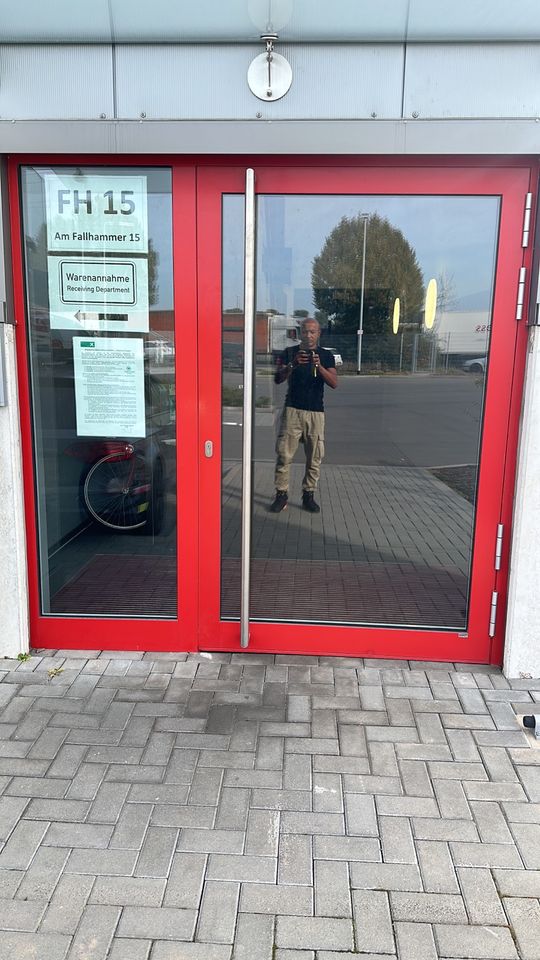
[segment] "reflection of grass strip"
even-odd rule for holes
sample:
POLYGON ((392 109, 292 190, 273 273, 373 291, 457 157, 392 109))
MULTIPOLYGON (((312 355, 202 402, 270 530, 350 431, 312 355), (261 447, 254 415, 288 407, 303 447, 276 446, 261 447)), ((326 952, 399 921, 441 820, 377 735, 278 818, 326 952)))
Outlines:
POLYGON ((477 466, 473 464, 468 464, 455 467, 444 467, 431 469, 430 471, 435 477, 448 486, 469 502, 474 505, 476 496, 477 466))
MULTIPOLYGON (((239 407, 243 406, 243 390, 237 387, 222 386, 222 406, 239 407)), ((271 406, 271 402, 269 397, 262 396, 258 396, 255 401, 255 406, 258 408, 271 406)))

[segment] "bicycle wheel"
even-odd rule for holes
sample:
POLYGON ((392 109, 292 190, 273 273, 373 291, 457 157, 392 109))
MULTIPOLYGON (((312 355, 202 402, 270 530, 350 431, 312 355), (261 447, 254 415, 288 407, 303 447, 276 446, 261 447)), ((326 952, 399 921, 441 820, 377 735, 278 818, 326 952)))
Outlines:
POLYGON ((89 471, 84 484, 83 493, 86 506, 91 516, 106 527, 117 530, 132 530, 145 526, 148 520, 151 507, 152 484, 150 471, 143 456, 137 453, 124 459, 118 459, 118 454, 109 454, 96 462, 89 471))

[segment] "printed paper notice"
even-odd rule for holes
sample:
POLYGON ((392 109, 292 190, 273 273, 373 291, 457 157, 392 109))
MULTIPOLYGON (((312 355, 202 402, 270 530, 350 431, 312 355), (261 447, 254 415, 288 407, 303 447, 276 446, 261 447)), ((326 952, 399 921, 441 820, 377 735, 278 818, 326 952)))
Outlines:
POLYGON ((141 438, 145 436, 144 358, 142 338, 108 338, 73 337, 77 436, 141 438))

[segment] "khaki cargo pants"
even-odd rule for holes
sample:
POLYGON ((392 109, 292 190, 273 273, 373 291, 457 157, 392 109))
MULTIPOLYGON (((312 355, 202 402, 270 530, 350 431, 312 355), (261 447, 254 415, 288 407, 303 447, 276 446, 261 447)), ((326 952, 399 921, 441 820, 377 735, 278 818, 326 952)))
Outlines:
POLYGON ((321 464, 324 457, 324 431, 325 417, 324 412, 303 410, 291 407, 284 407, 276 444, 276 450, 277 456, 275 474, 275 488, 280 491, 287 491, 289 484, 289 468, 298 447, 298 443, 303 443, 306 457, 306 469, 302 485, 303 491, 315 491, 319 480, 321 464))

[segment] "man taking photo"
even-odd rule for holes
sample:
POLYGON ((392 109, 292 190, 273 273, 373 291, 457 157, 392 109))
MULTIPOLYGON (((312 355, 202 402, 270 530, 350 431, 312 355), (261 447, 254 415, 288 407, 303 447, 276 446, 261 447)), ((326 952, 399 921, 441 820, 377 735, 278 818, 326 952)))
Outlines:
POLYGON ((324 456, 324 388, 326 384, 334 390, 337 386, 337 375, 334 356, 331 351, 319 346, 320 324, 312 319, 305 319, 301 325, 301 343, 285 350, 278 356, 274 380, 277 385, 287 380, 288 387, 276 445, 277 458, 275 472, 276 496, 270 508, 271 512, 278 513, 287 508, 290 464, 301 441, 304 445, 306 468, 302 486, 302 507, 312 513, 320 513, 320 506, 315 502, 314 495, 319 481, 321 464, 324 456))

